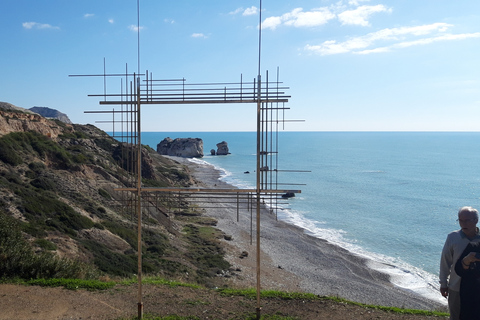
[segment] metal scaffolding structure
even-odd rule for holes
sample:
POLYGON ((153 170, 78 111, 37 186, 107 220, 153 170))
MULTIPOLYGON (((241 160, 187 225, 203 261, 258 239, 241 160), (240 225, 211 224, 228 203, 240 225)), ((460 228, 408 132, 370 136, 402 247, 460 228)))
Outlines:
MULTIPOLYGON (((285 203, 289 197, 302 191, 297 189, 279 188, 279 186, 299 186, 297 184, 279 181, 279 173, 296 170, 279 170, 279 130, 287 122, 300 120, 285 120, 285 111, 289 109, 285 105, 290 97, 286 92, 289 88, 279 81, 279 72, 277 68, 276 80, 271 81, 267 70, 266 81, 262 82, 260 63, 261 59, 262 0, 259 0, 258 76, 251 81, 244 81, 241 75, 240 82, 198 83, 190 84, 184 79, 156 79, 147 71, 140 75, 140 32, 137 37, 138 61, 138 73, 129 73, 126 65, 125 73, 107 74, 105 70, 105 59, 103 74, 83 75, 71 75, 73 76, 102 77, 104 84, 104 94, 93 94, 88 96, 100 98, 99 105, 113 109, 98 111, 86 111, 86 113, 111 114, 111 120, 97 122, 110 122, 112 126, 112 136, 119 141, 122 147, 116 156, 124 170, 132 174, 123 183, 122 188, 114 189, 123 195, 115 201, 122 203, 122 210, 137 218, 138 290, 138 319, 143 319, 142 278, 142 240, 143 210, 147 208, 155 210, 183 210, 192 204, 206 209, 214 202, 236 204, 238 221, 240 210, 251 211, 251 242, 256 239, 257 319, 260 319, 260 293, 261 289, 260 268, 260 226, 261 210, 276 214, 281 202, 285 203), (142 186, 141 108, 146 105, 157 105, 170 108, 182 104, 256 104, 256 187, 251 189, 155 188, 142 186), (114 93, 107 93, 106 84, 108 78, 119 78, 121 82, 121 91, 114 93), (253 219, 253 211, 256 211, 254 238, 253 219)), ((140 30, 140 6, 137 0, 137 29, 140 30)))
POLYGON ((268 213, 277 212, 280 202, 287 202, 285 195, 291 195, 302 192, 297 189, 279 188, 279 185, 296 185, 292 183, 283 183, 279 181, 279 172, 286 171, 278 168, 279 129, 284 127, 286 122, 298 120, 285 120, 285 111, 289 109, 285 105, 290 97, 286 93, 287 88, 278 80, 278 69, 275 81, 270 81, 267 70, 265 83, 261 79, 261 75, 251 81, 244 82, 240 76, 240 82, 214 83, 199 83, 189 84, 184 78, 178 79, 157 80, 147 71, 143 74, 129 73, 127 66, 124 74, 99 74, 75 76, 104 77, 104 94, 90 94, 89 96, 100 98, 99 104, 113 109, 100 111, 86 111, 86 113, 107 114, 111 116, 112 136, 123 144, 119 157, 124 169, 133 174, 131 179, 124 183, 126 187, 115 189, 123 194, 119 201, 123 204, 123 208, 131 211, 132 216, 137 217, 138 251, 138 316, 140 320, 143 316, 142 285, 142 208, 149 207, 158 208, 160 202, 162 207, 171 210, 180 210, 188 203, 201 207, 208 208, 208 204, 214 200, 236 205, 238 218, 240 209, 256 212, 255 238, 252 222, 251 239, 256 238, 257 264, 257 314, 260 318, 260 292, 261 288, 260 269, 260 225, 261 209, 268 209, 268 213), (158 188, 142 187, 142 178, 141 109, 145 105, 156 105, 167 107, 183 104, 256 104, 257 133, 256 138, 256 187, 251 189, 158 188), (121 79, 121 91, 114 93, 106 93, 106 80, 113 77, 121 79))

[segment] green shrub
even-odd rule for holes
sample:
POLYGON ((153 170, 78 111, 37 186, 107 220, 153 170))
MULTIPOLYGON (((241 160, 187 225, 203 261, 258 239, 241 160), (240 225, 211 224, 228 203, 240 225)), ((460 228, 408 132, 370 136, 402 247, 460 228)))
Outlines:
POLYGON ((44 252, 40 254, 35 254, 30 245, 22 236, 18 222, 14 219, 8 216, 4 212, 0 212, 0 274, 4 279, 15 278, 27 279, 48 278, 91 278, 97 275, 95 269, 83 263, 65 258, 61 258, 49 252, 44 252))
POLYGON ((40 162, 33 162, 29 164, 29 169, 37 173, 42 171, 45 170, 46 167, 44 163, 40 162))
POLYGON ((48 240, 44 239, 36 239, 34 243, 41 248, 45 250, 48 250, 53 251, 57 249, 57 247, 55 244, 48 240))
POLYGON ((107 220, 102 222, 102 223, 106 229, 122 238, 123 239, 133 247, 131 248, 136 248, 137 246, 137 233, 133 226, 128 227, 118 222, 107 220))
POLYGON ((7 164, 14 166, 16 166, 22 163, 23 163, 23 158, 18 155, 13 146, 11 142, 5 136, 1 138, 0 139, 0 160, 7 164))
POLYGON ((214 229, 210 227, 198 227, 192 224, 190 224, 185 226, 184 231, 191 244, 188 251, 187 256, 194 260, 197 267, 197 273, 200 277, 196 281, 203 282, 205 278, 214 276, 222 270, 226 270, 230 268, 230 263, 224 259, 224 252, 218 241, 212 233, 214 229))
POLYGON ((94 141, 96 145, 110 153, 112 153, 114 150, 113 140, 112 139, 98 138, 100 139, 95 139, 94 141))
POLYGON ((98 269, 109 274, 123 277, 128 276, 137 273, 138 264, 137 263, 137 258, 135 254, 122 254, 113 252, 104 245, 100 243, 90 240, 85 240, 81 243, 94 255, 94 262, 98 269))
POLYGON ((55 191, 56 189, 56 183, 52 180, 50 178, 41 176, 41 177, 36 178, 30 182, 31 185, 37 188, 44 190, 48 190, 55 191))
POLYGON ((105 190, 101 188, 100 187, 98 191, 99 195, 108 200, 111 200, 112 199, 109 193, 105 190))

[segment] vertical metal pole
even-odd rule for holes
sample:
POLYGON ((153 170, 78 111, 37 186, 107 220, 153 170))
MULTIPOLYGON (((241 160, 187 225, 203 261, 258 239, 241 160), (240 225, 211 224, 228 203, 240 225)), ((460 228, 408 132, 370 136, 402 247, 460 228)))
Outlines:
POLYGON ((141 116, 140 107, 141 103, 140 98, 141 93, 140 92, 140 7, 139 0, 137 0, 137 69, 138 75, 136 87, 137 93, 137 148, 138 152, 137 157, 137 198, 138 202, 137 206, 138 222, 138 319, 141 320, 143 317, 142 284, 142 247, 141 234, 142 230, 141 193, 141 120, 141 116))
POLYGON ((261 76, 259 73, 258 77, 257 86, 258 90, 257 97, 257 152, 256 177, 256 260, 257 282, 257 306, 256 311, 257 319, 260 319, 261 308, 260 303, 260 290, 261 292, 260 269, 261 264, 260 261, 260 198, 260 194, 261 186, 260 181, 261 175, 260 169, 261 151, 260 147, 261 135, 260 127, 261 119, 261 76))
POLYGON ((138 224, 137 228, 138 238, 137 248, 138 254, 138 319, 142 319, 143 317, 142 285, 142 217, 141 194, 141 129, 140 94, 140 77, 136 77, 137 103, 137 168, 137 210, 138 224))
POLYGON ((259 21, 259 43, 258 62, 257 107, 257 149, 256 178, 256 197, 257 195, 256 204, 257 204, 256 211, 256 225, 257 223, 256 232, 256 256, 257 262, 256 266, 257 270, 257 299, 256 316, 257 320, 259 320, 261 316, 260 296, 261 290, 260 255, 260 189, 260 157, 261 159, 260 150, 260 141, 261 103, 261 43, 261 23, 262 15, 261 17, 262 7, 262 0, 260 0, 259 21))

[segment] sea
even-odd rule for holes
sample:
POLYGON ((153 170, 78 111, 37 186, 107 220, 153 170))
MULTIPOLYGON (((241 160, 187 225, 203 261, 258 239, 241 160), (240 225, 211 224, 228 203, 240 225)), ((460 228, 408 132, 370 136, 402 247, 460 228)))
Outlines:
MULTIPOLYGON (((458 209, 466 205, 480 208, 480 133, 472 132, 290 132, 280 131, 276 137, 278 181, 285 184, 280 189, 301 189, 298 194, 279 210, 278 218, 288 223, 301 227, 308 234, 328 241, 369 259, 370 267, 390 274, 393 284, 442 303, 447 301, 440 295, 438 280, 440 255, 447 233, 460 228, 456 222, 458 209)), ((200 160, 192 160, 211 164, 221 171, 221 179, 233 185, 243 188, 255 187, 256 149, 256 132, 142 132, 142 143, 156 149, 157 144, 165 138, 202 138, 205 156, 200 160), (226 140, 231 154, 224 156, 211 156, 210 149, 216 150, 216 144, 226 140)))

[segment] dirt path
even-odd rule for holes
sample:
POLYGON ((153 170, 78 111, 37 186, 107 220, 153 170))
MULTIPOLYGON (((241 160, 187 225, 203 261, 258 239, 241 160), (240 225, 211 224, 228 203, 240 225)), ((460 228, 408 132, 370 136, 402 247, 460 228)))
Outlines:
MULTIPOLYGON (((97 320, 106 319, 131 319, 137 316, 137 289, 136 285, 126 286, 119 286, 103 291, 69 290, 61 288, 44 288, 36 286, 27 286, 4 284, 0 286, 0 320, 40 320, 93 319, 97 320)), ((143 297, 145 314, 150 314, 158 316, 175 315, 182 316, 195 316, 199 319, 217 319, 221 320, 232 319, 245 319, 246 314, 255 314, 256 306, 256 301, 240 297, 224 297, 212 290, 177 287, 145 285, 143 297)), ((270 299, 262 299, 262 314, 279 314, 292 316, 302 320, 313 319, 343 320, 348 319, 387 319, 392 320, 401 319, 408 320, 441 319, 445 318, 395 314, 368 308, 324 300, 310 301, 270 299)))

